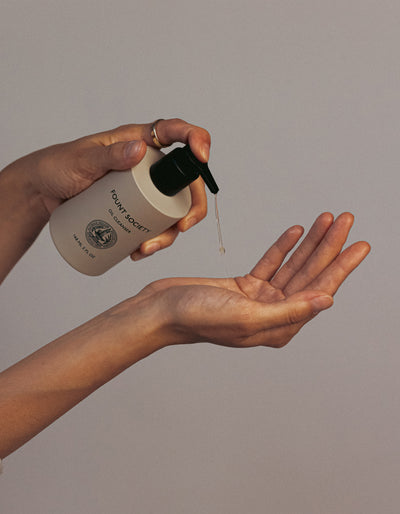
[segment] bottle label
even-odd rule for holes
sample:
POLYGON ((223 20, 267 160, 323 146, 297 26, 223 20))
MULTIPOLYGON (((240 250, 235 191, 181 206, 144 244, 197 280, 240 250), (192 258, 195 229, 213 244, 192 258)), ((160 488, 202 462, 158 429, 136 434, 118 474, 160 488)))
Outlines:
POLYGON ((106 249, 110 248, 116 244, 117 240, 117 234, 115 230, 111 225, 106 222, 102 220, 97 219, 97 220, 90 221, 86 227, 85 234, 87 242, 92 246, 97 249, 106 249))
POLYGON ((139 231, 146 233, 150 233, 152 231, 150 229, 144 226, 133 216, 129 213, 120 200, 117 191, 113 188, 110 192, 113 201, 115 205, 116 215, 114 215, 113 209, 109 209, 109 213, 113 218, 114 221, 124 230, 129 233, 132 231, 123 224, 125 223, 130 225, 139 231), (118 216, 122 216, 123 221, 120 220, 118 216))

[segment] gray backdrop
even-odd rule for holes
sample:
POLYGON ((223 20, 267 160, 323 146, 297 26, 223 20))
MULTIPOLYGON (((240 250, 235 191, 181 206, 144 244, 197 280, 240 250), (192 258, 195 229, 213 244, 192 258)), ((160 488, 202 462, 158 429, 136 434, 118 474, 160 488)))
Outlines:
MULTIPOLYGON (((399 407, 398 218, 400 4, 396 1, 374 0, 299 1, 277 0, 128 1, 84 0, 3 0, 0 21, 1 55, 0 64, 1 166, 35 149, 129 122, 147 122, 159 117, 181 117, 208 128, 214 138, 210 165, 221 187, 220 208, 227 252, 226 266, 234 275, 246 272, 281 231, 296 222, 308 226, 321 211, 353 211, 357 220, 350 240, 367 239, 374 249, 337 296, 334 309, 322 314, 284 349, 233 350, 204 344, 166 349, 133 366, 7 459, 0 483, 0 512, 6 514, 200 513, 211 514, 370 514, 399 512, 399 407)), ((100 278, 84 277, 63 263, 50 241, 47 227, 1 288, 2 339, 1 363, 4 368, 51 340, 132 294, 157 277, 177 275, 223 276, 225 265, 218 253, 216 230, 211 205, 209 217, 199 226, 182 236, 172 248, 140 263, 125 262, 100 278)))

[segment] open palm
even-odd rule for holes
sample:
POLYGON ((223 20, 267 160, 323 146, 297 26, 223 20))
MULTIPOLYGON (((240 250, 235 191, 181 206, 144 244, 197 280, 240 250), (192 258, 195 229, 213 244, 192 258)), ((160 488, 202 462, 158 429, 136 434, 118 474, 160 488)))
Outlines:
POLYGON ((303 234, 303 228, 297 225, 284 232, 259 261, 249 274, 241 277, 225 279, 193 278, 175 278, 160 280, 149 285, 139 294, 148 296, 164 291, 169 310, 173 309, 178 320, 174 325, 180 328, 175 331, 176 342, 207 341, 230 346, 248 346, 263 345, 279 347, 284 346, 302 326, 320 311, 332 305, 332 297, 343 282, 368 254, 370 248, 367 242, 355 243, 342 251, 354 219, 351 213, 343 213, 334 221, 332 214, 324 213, 318 217, 302 242, 286 262, 286 258, 303 234))

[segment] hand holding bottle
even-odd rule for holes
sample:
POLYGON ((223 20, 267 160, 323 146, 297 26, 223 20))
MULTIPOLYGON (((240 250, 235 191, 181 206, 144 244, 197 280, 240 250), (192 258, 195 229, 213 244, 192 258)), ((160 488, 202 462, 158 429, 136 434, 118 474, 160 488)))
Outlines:
POLYGON ((185 218, 192 206, 192 197, 189 185, 201 176, 212 193, 216 194, 219 189, 207 165, 196 158, 189 145, 175 149, 166 154, 149 146, 145 155, 139 164, 124 172, 112 171, 95 182, 92 186, 60 205, 51 215, 49 225, 50 231, 53 241, 60 253, 68 263, 78 271, 93 276, 102 274, 121 261, 141 248, 145 241, 154 240, 185 218))
MULTIPOLYGON (((2 203, 2 212, 5 218, 10 218, 9 213, 18 208, 21 213, 21 223, 16 219, 9 229, 20 234, 18 248, 10 249, 10 253, 3 265, 9 271, 35 238, 46 223, 54 209, 65 201, 91 186, 97 180, 112 170, 126 170, 138 164, 145 155, 147 145, 155 147, 151 134, 152 123, 124 125, 112 130, 88 136, 69 142, 55 145, 37 151, 19 159, 6 167, 2 173, 2 191, 6 200, 2 203), (21 210, 21 205, 26 206, 26 217, 21 210), (29 225, 25 222, 29 216, 29 225)), ((190 185, 192 200, 192 206, 187 215, 172 227, 155 238, 144 242, 133 257, 139 259, 171 245, 178 235, 203 219, 207 212, 207 200, 203 182, 200 178, 190 185)), ((196 157, 202 162, 208 162, 210 143, 210 135, 205 129, 190 124, 180 119, 161 120, 157 125, 157 135, 164 146, 177 142, 189 144, 196 157)))

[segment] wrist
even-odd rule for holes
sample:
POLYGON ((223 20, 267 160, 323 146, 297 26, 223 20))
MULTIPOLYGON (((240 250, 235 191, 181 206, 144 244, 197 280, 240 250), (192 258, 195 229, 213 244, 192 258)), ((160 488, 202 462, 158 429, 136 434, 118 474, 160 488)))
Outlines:
POLYGON ((36 189, 27 170, 17 162, 6 167, 0 174, 0 246, 2 250, 0 257, 0 283, 6 277, 16 263, 29 248, 50 218, 39 193, 36 189))
POLYGON ((41 192, 37 184, 36 170, 37 166, 33 153, 32 155, 24 157, 8 165, 1 173, 1 186, 2 194, 7 197, 7 205, 10 213, 19 214, 24 217, 44 226, 49 219, 49 213, 45 206, 41 192))
POLYGON ((164 308, 164 303, 162 297, 162 293, 143 298, 139 292, 139 294, 122 302, 111 309, 107 312, 118 319, 118 329, 120 338, 135 354, 135 360, 141 359, 169 345, 170 343, 170 310, 164 308))
POLYGON ((196 330, 198 309, 191 307, 192 303, 192 288, 179 285, 174 285, 175 280, 163 279, 150 284, 147 286, 132 300, 141 302, 144 309, 143 320, 148 316, 148 320, 147 324, 154 329, 151 337, 157 349, 172 345, 194 343, 202 340, 201 334, 196 330), (190 314, 193 309, 197 315, 194 316, 190 314))
POLYGON ((127 324, 127 339, 136 339, 138 332, 137 333, 138 326, 146 345, 144 351, 153 352, 168 346, 190 342, 188 336, 190 331, 184 329, 184 321, 178 311, 177 304, 179 301, 173 291, 177 288, 156 289, 150 284, 134 297, 130 298, 121 304, 122 308, 126 309, 129 320, 127 324), (133 312, 135 316, 136 321, 133 325, 130 321, 133 312))

